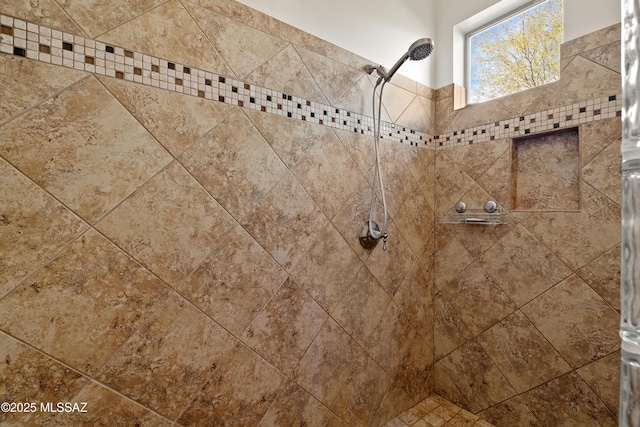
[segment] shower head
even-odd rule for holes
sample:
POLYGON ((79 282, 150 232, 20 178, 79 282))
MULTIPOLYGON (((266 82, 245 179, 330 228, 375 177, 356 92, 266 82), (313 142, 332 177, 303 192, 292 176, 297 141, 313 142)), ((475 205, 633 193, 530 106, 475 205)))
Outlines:
POLYGON ((410 47, 408 52, 410 59, 415 61, 424 59, 429 56, 432 52, 434 47, 433 41, 429 38, 423 38, 414 42, 410 47))
POLYGON ((388 72, 381 66, 373 67, 375 66, 370 66, 366 67, 367 72, 372 73, 375 69, 378 74, 384 81, 388 82, 406 60, 409 59, 416 61, 424 59, 428 57, 432 53, 434 46, 433 40, 429 38, 421 38, 414 42, 409 49, 396 63, 388 72))

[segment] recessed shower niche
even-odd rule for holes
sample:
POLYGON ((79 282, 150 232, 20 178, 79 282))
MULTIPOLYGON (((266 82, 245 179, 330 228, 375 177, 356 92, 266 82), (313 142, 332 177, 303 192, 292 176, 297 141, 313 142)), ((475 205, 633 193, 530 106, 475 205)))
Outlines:
POLYGON ((511 210, 571 211, 580 210, 580 193, 579 188, 580 172, 579 137, 578 128, 573 128, 550 133, 540 134, 513 139, 512 148, 511 181, 511 210))

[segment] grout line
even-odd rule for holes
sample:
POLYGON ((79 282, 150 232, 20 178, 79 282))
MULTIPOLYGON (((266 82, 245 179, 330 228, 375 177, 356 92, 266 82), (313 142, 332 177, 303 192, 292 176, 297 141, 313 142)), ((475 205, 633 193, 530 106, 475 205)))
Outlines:
MULTIPOLYGON (((0 37, 0 52, 42 62, 115 78, 188 95, 207 99, 322 125, 373 136, 371 127, 372 119, 364 115, 305 99, 275 90, 268 89, 168 60, 67 33, 5 15, 0 15, 2 30, 0 37)), ((408 143, 413 146, 428 146, 431 139, 426 133, 413 130, 391 123, 383 122, 383 139, 390 139, 395 142, 408 143)))
MULTIPOLYGON (((31 23, 6 15, 0 15, 2 30, 0 37, 0 52, 34 60, 125 80, 163 89, 291 118, 371 136, 373 134, 371 117, 243 82, 234 78, 229 78, 160 58, 129 50, 31 23)), ((507 138, 511 138, 571 127, 590 122, 621 116, 622 94, 613 94, 607 97, 598 98, 463 129, 432 135, 388 122, 382 122, 381 139, 389 139, 395 142, 438 149, 451 148, 507 138)))

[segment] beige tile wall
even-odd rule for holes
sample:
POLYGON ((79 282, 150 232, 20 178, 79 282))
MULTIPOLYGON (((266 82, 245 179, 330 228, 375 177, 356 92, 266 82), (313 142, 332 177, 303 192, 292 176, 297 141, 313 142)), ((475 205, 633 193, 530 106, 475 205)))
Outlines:
POLYGON ((36 413, 0 413, 1 425, 218 425, 259 426, 304 424, 317 426, 380 425, 429 396, 433 390, 433 309, 434 151, 423 138, 435 117, 432 90, 399 76, 385 90, 385 138, 382 143, 390 218, 388 250, 364 251, 356 234, 367 215, 373 174, 373 146, 370 127, 372 80, 362 69, 367 61, 230 0, 169 1, 72 3, 47 0, 36 3, 12 1, 1 6, 0 92, 0 401, 37 403, 36 413), (41 402, 87 402, 86 413, 50 413, 39 410, 41 402))
MULTIPOLYGON (((481 208, 488 199, 496 200, 506 212, 507 224, 495 226, 437 224, 435 254, 435 389, 437 393, 498 426, 561 426, 566 425, 617 426, 620 229, 620 99, 620 25, 614 26, 562 45, 562 76, 559 82, 454 111, 451 87, 437 91, 436 141, 440 141, 436 159, 436 215, 449 211, 461 199, 470 207, 481 208), (544 129, 578 129, 578 153, 570 156, 578 162, 579 185, 564 198, 577 197, 569 209, 516 209, 509 204, 512 173, 512 139, 544 121, 544 129), (469 135, 469 130, 487 128, 495 123, 510 124, 509 137, 498 136, 484 143, 469 135)), ((534 150, 539 157, 523 172, 538 197, 552 198, 567 191, 566 186, 549 195, 549 180, 540 164, 552 167, 559 157, 568 156, 562 145, 551 143, 550 150, 534 150)))
POLYGON ((88 401, 87 414, 0 414, 0 421, 13 425, 41 422, 72 426, 84 421, 148 425, 290 425, 303 420, 310 425, 381 425, 427 397, 433 390, 496 425, 562 425, 572 416, 612 426, 616 413, 619 234, 619 60, 619 26, 564 44, 562 81, 488 103, 454 110, 453 86, 436 91, 398 76, 385 89, 382 153, 390 217, 388 252, 362 250, 355 233, 368 212, 373 161, 370 121, 372 79, 361 70, 366 60, 230 0, 166 1, 124 6, 125 1, 92 2, 90 8, 53 1, 4 3, 0 61, 0 198, 1 202, 0 317, 0 381, 0 401, 88 401), (514 128, 524 120, 531 132, 577 126, 580 134, 580 212, 509 211, 510 138, 526 131, 514 128), (507 210, 507 226, 483 227, 438 224, 437 218, 460 199, 475 207, 491 197, 507 210), (113 68, 101 69, 85 57, 105 46, 116 46, 113 68), (87 49, 69 58, 49 30, 60 31, 60 40, 87 49))

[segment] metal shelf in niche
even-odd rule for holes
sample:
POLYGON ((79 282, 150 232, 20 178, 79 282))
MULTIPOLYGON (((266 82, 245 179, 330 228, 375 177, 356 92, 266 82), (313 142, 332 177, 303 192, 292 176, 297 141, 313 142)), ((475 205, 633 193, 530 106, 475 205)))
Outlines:
POLYGON ((495 225, 506 224, 505 217, 506 213, 500 208, 498 208, 496 202, 490 201, 485 204, 485 209, 467 209, 465 204, 462 202, 457 203, 454 211, 448 212, 442 215, 439 222, 445 224, 462 224, 485 225, 495 225))

